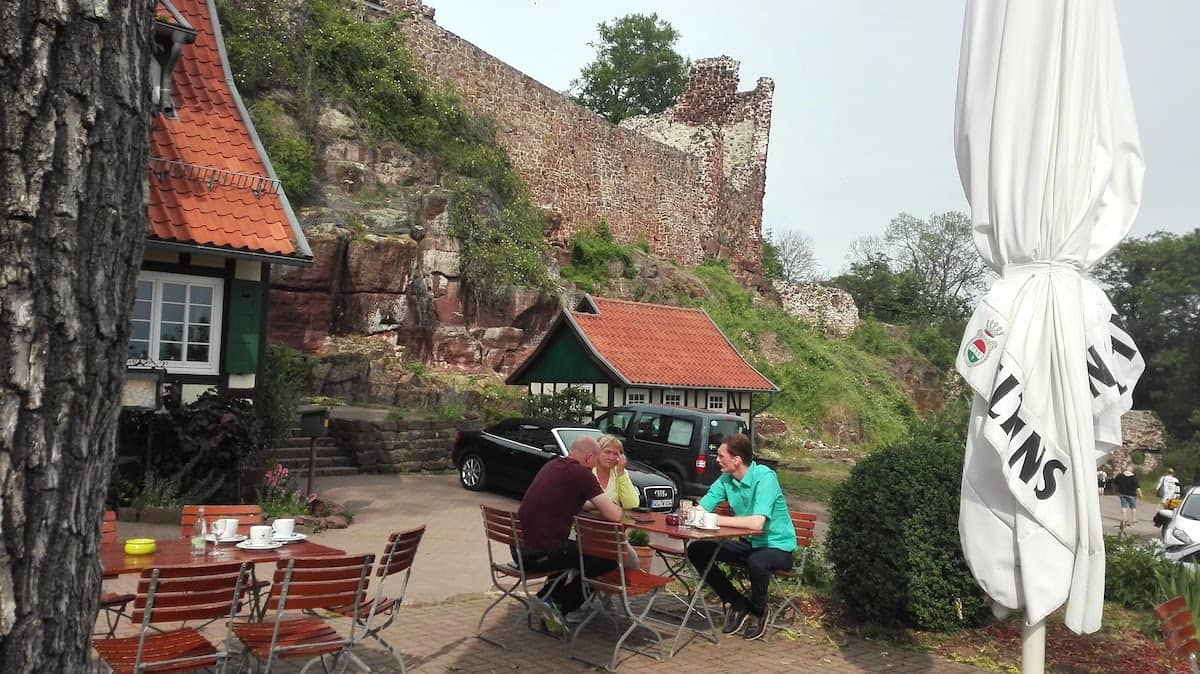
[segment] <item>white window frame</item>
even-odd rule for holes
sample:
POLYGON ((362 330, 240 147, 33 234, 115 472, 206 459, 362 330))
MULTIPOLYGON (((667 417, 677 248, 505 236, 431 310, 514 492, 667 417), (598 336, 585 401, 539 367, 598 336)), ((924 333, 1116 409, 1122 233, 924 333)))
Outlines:
POLYGON ((683 391, 679 390, 666 390, 663 394, 663 404, 669 406, 683 406, 684 396, 683 391), (675 402, 671 402, 667 399, 673 397, 677 399, 675 402))
MULTIPOLYGON (((219 362, 222 344, 223 302, 224 278, 188 275, 164 272, 142 271, 138 275, 138 282, 148 281, 154 284, 152 294, 149 341, 149 352, 150 360, 161 364, 171 373, 215 375, 219 373, 219 362), (204 362, 194 362, 158 359, 160 340, 162 300, 162 283, 175 283, 209 288, 212 292, 212 310, 208 360, 204 362)), ((186 334, 188 325, 185 313, 183 355, 186 355, 186 334)))
POLYGON ((706 409, 714 411, 726 412, 728 404, 725 392, 709 392, 706 396, 706 409), (719 405, 714 406, 713 402, 719 401, 719 405))
POLYGON ((636 389, 632 388, 625 391, 625 404, 644 404, 649 402, 649 394, 648 389, 636 389), (640 400, 633 400, 633 396, 640 396, 640 400))

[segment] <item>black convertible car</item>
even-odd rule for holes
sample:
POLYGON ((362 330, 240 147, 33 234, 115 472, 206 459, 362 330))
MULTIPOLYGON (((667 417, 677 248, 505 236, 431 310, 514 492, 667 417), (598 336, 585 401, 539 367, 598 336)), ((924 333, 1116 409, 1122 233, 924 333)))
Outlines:
MULTIPOLYGON (((530 418, 515 418, 504 420, 481 431, 463 431, 456 434, 451 458, 458 470, 461 485, 470 491, 491 488, 509 490, 522 495, 540 468, 551 459, 567 455, 567 448, 578 438, 585 435, 599 438, 602 432, 570 422, 530 418)), ((666 476, 650 467, 629 459, 627 469, 633 483, 639 492, 639 505, 657 511, 670 511, 678 504, 675 484, 666 476)))

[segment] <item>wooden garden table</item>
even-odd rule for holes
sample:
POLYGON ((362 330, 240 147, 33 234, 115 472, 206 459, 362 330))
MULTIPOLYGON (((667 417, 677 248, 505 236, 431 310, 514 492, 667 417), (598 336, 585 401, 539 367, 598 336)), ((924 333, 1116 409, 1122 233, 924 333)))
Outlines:
POLYGON ((342 550, 307 541, 286 544, 272 550, 258 551, 247 551, 236 548, 234 544, 207 544, 205 556, 192 556, 190 538, 157 541, 155 553, 145 555, 129 555, 125 553, 123 542, 101 544, 100 557, 102 570, 105 575, 116 575, 140 572, 144 569, 162 566, 193 566, 215 563, 235 562, 268 563, 282 559, 337 556, 346 554, 342 550))
MULTIPOLYGON (((666 513, 639 514, 636 520, 627 512, 621 523, 627 527, 636 528, 652 533, 658 533, 683 541, 686 559, 686 549, 692 542, 709 540, 716 541, 760 534, 761 530, 724 526, 712 530, 680 525, 670 525, 666 523, 666 513)), ((694 613, 701 613, 708 624, 708 638, 714 643, 719 643, 718 631, 703 596, 704 583, 703 579, 715 563, 719 546, 716 546, 703 571, 696 576, 695 586, 677 630, 673 652, 678 650, 680 639, 685 631, 689 629, 697 636, 705 636, 701 629, 687 627, 694 613), (703 609, 702 613, 695 608, 698 603, 703 609)), ((695 572, 689 563, 687 567, 695 572)))

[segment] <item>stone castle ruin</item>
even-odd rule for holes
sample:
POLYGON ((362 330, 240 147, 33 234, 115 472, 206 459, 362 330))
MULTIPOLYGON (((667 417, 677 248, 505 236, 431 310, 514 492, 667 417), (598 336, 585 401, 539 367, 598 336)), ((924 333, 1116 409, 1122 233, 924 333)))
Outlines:
MULTIPOLYGON (((645 241, 656 256, 693 266, 712 256, 730 260, 734 272, 744 278, 759 278, 762 249, 762 212, 774 83, 761 77, 752 91, 738 92, 738 62, 726 57, 697 60, 678 104, 659 114, 630 118, 617 126, 437 25, 433 9, 416 0, 391 0, 369 5, 372 12, 401 15, 406 47, 425 77, 451 85, 468 106, 496 121, 499 140, 539 206, 549 212, 548 241, 564 248, 574 234, 604 221, 616 239, 629 245, 645 241)), ((332 335, 365 335, 391 342, 435 366, 505 370, 513 366, 558 313, 557 299, 521 291, 467 321, 460 287, 458 242, 447 234, 447 194, 440 177, 402 147, 378 147, 365 142, 352 118, 331 108, 318 119, 325 142, 319 155, 325 203, 299 212, 317 259, 310 269, 282 269, 272 280, 271 339, 311 353, 326 350, 332 335), (372 186, 407 189, 404 203, 374 204, 355 201, 355 194, 372 186)))
POLYGON ((753 91, 738 93, 738 63, 727 56, 695 61, 686 88, 677 105, 661 114, 628 119, 618 127, 436 24, 433 9, 416 0, 381 2, 384 11, 403 12, 408 17, 402 24, 407 47, 425 76, 451 84, 470 106, 496 120, 500 129, 499 139, 538 203, 552 211, 559 225, 551 235, 552 242, 564 243, 575 233, 604 219, 617 240, 631 245, 644 237, 656 255, 692 266, 713 255, 736 260, 750 270, 758 270, 761 260, 762 205, 774 83, 761 77, 753 91))

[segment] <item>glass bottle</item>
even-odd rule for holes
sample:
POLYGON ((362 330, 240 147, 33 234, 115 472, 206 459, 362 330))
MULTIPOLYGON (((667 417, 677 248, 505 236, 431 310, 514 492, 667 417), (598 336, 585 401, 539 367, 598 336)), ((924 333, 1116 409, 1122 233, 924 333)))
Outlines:
POLYGON ((206 543, 205 536, 207 531, 203 506, 198 508, 196 517, 194 521, 191 539, 191 551, 193 556, 204 556, 206 543))

